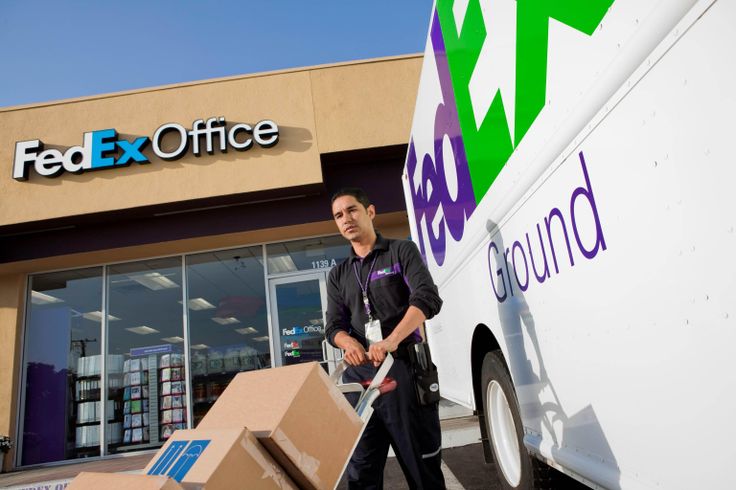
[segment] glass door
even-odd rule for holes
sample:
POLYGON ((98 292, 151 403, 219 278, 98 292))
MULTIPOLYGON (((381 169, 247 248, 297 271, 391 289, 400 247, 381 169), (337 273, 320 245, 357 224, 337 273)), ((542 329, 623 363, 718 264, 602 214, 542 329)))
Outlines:
POLYGON ((325 312, 327 304, 326 293, 326 274, 322 271, 283 277, 269 280, 273 335, 276 367, 314 361, 324 362, 322 343, 325 331, 325 312))

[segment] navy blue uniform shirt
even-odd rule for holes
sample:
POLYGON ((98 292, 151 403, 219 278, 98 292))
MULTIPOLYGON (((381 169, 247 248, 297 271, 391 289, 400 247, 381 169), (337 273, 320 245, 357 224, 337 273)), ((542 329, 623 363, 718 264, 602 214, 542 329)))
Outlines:
MULTIPOLYGON (((442 300, 427 268, 415 244, 411 241, 387 239, 378 234, 373 250, 364 258, 358 257, 352 249, 350 256, 331 270, 327 283, 328 305, 326 316, 327 323, 325 337, 334 346, 334 337, 341 330, 349 334, 367 347, 365 336, 365 325, 368 319, 363 302, 362 290, 358 280, 358 275, 363 286, 368 283, 368 294, 373 318, 380 320, 384 339, 388 336, 404 316, 409 306, 415 306, 423 312, 427 319, 431 318, 440 311, 442 300), (374 259, 375 263, 369 275, 374 259)), ((418 331, 407 337, 402 344, 419 342, 421 338, 418 331)))

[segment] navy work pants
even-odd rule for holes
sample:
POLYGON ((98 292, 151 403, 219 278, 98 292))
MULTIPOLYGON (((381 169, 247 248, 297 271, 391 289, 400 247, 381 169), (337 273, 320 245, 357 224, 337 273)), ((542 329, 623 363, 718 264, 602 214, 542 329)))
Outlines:
MULTIPOLYGON (((408 360, 396 358, 388 375, 397 381, 397 388, 393 391, 380 396, 373 404, 374 412, 355 450, 347 468, 348 485, 350 490, 365 489, 383 489, 383 476, 389 445, 392 447, 410 488, 415 489, 432 490, 445 488, 444 478, 441 468, 441 431, 438 412, 438 404, 423 406, 419 404, 415 391, 412 370, 408 360)), ((349 367, 343 376, 344 382, 359 382, 372 379, 377 371, 371 364, 354 367, 349 367)))

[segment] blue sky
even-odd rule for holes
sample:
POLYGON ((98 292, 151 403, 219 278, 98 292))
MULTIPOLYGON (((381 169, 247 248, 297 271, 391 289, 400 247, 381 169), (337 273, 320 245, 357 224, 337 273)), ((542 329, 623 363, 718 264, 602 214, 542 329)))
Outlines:
POLYGON ((117 2, 70 0, 0 0, 0 57, 3 69, 0 79, 0 107, 54 100, 212 78, 342 61, 423 52, 432 0, 225 0, 221 1, 159 0, 117 2))

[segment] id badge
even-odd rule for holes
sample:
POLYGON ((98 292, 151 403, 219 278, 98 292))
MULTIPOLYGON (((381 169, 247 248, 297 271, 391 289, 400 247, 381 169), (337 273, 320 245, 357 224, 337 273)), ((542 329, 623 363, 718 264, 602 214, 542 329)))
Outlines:
POLYGON ((381 328, 380 320, 376 319, 366 323, 365 326, 366 338, 369 344, 370 345, 382 341, 383 339, 381 328))

